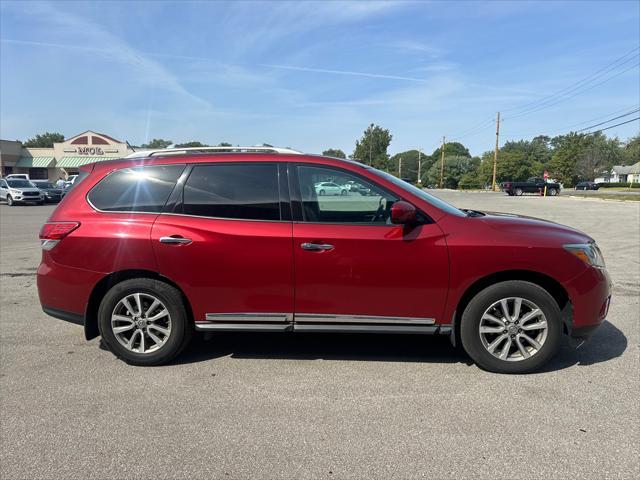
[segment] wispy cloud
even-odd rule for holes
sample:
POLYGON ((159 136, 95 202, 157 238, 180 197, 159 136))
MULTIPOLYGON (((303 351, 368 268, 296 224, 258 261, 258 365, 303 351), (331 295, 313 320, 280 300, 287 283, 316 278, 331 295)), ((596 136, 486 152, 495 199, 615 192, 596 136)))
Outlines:
POLYGON ((371 78, 417 82, 425 82, 425 79, 412 77, 392 75, 362 72, 339 70, 317 68, 287 65, 267 64, 258 64, 259 66, 271 68, 298 71, 316 73, 340 75, 364 77, 371 78))
POLYGON ((54 7, 48 3, 33 3, 28 10, 29 14, 38 17, 45 23, 49 23, 54 30, 59 30, 74 40, 73 44, 65 43, 29 41, 3 38, 3 42, 18 43, 57 48, 67 48, 101 55, 113 62, 123 64, 134 77, 143 83, 152 85, 156 88, 164 89, 173 93, 189 99, 202 106, 211 107, 210 102, 190 92, 183 86, 175 75, 160 64, 134 48, 119 37, 111 33, 94 21, 62 10, 54 7))

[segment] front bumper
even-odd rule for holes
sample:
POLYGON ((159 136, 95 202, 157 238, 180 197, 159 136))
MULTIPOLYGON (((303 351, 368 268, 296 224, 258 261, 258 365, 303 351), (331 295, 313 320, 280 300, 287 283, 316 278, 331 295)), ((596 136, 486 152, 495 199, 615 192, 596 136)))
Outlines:
POLYGON ((36 203, 43 202, 45 198, 41 195, 42 196, 27 196, 15 194, 16 195, 12 195, 12 198, 14 202, 23 203, 36 203))
POLYGON ((607 270, 590 267, 566 285, 571 303, 570 307, 571 312, 565 315, 565 325, 570 336, 579 345, 583 344, 604 321, 607 317, 611 301, 611 293, 612 283, 607 270))

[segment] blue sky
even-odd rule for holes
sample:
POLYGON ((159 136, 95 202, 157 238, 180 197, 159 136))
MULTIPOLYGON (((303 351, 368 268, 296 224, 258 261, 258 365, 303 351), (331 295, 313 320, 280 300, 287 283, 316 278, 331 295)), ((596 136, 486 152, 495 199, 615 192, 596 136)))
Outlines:
MULTIPOLYGON (((493 120, 497 111, 503 111, 502 140, 530 138, 538 134, 554 135, 590 125, 633 109, 640 103, 638 56, 640 43, 640 2, 521 2, 233 2, 1 2, 0 60, 0 138, 25 139, 43 131, 58 131, 69 136, 91 128, 137 145, 157 136, 178 142, 197 140, 213 144, 223 141, 245 145, 268 143, 316 153, 331 146, 352 153, 355 141, 371 121, 391 130, 393 137, 390 153, 417 147, 431 153, 444 136, 458 138, 476 155, 493 148, 495 138, 493 120), (588 90, 571 92, 568 88, 622 57, 621 65, 581 86, 588 90), (540 102, 565 88, 565 95, 540 102)), ((638 121, 606 131, 624 140, 638 132, 638 121)))

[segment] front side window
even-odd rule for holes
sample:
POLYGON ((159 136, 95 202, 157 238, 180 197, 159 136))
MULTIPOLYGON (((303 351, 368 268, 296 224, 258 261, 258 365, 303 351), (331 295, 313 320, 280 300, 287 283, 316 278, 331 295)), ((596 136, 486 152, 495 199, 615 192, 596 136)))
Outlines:
POLYGON ((251 220, 266 220, 273 221, 280 220, 280 199, 278 181, 278 168, 276 164, 265 163, 243 164, 195 165, 184 187, 183 206, 183 214, 210 217, 251 220))
MULTIPOLYGON (((125 211, 148 212, 152 213, 161 212, 185 165, 178 165, 152 166, 125 168, 111 173, 98 183, 89 193, 87 198, 95 208, 105 211, 125 211)), ((79 176, 75 183, 78 183, 79 176)))
POLYGON ((390 213, 391 207, 397 198, 379 187, 361 178, 341 170, 327 167, 297 166, 301 195, 303 215, 304 220, 308 222, 365 224, 370 225, 381 225, 390 224, 390 213))

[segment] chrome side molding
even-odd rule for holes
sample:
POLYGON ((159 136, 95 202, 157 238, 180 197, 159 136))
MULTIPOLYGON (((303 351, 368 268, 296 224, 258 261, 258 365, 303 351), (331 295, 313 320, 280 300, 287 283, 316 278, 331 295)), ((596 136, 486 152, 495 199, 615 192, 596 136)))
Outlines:
POLYGON ((241 331, 264 332, 282 332, 293 331, 293 324, 289 323, 281 323, 277 324, 269 323, 196 323, 195 326, 196 331, 241 331))
POLYGON ((317 314, 295 314, 295 323, 334 323, 347 324, 351 323, 364 324, 368 324, 421 325, 435 325, 435 318, 402 317, 380 316, 356 315, 339 315, 317 314))
POLYGON ((255 323, 268 322, 286 322, 291 323, 293 320, 293 313, 207 313, 205 319, 210 322, 251 322, 255 323))

